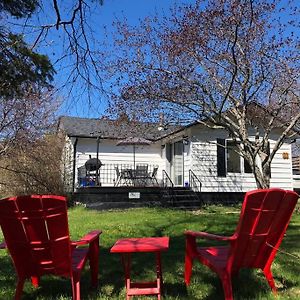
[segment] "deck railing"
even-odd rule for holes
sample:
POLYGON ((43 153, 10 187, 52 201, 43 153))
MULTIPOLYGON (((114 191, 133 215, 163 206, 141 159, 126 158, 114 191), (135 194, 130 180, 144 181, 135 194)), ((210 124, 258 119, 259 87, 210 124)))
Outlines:
POLYGON ((189 170, 189 185, 192 190, 196 192, 201 192, 201 190, 202 184, 200 180, 192 170, 189 170))
POLYGON ((300 174, 294 174, 293 177, 293 188, 299 190, 300 188, 300 174))
MULTIPOLYGON (((118 172, 121 173, 125 170, 134 170, 134 164, 102 164, 98 172, 99 176, 99 186, 113 186, 116 184, 118 177, 118 172)), ((87 172, 84 166, 78 167, 77 187, 96 186, 96 171, 87 172)), ((140 164, 137 163, 135 168, 142 166, 147 167, 147 171, 150 177, 153 172, 154 168, 158 165, 140 164)), ((122 181, 119 185, 123 185, 122 181)))
POLYGON ((164 170, 163 169, 163 174, 162 183, 163 187, 167 188, 168 187, 174 188, 172 187, 174 187, 174 183, 173 182, 166 171, 164 170))

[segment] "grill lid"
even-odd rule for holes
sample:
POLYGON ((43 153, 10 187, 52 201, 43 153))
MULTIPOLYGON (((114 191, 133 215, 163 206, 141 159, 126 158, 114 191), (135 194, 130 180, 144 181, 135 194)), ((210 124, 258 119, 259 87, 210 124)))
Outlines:
POLYGON ((99 169, 102 165, 101 161, 99 159, 95 158, 91 158, 87 160, 85 164, 85 167, 87 171, 95 171, 99 169))

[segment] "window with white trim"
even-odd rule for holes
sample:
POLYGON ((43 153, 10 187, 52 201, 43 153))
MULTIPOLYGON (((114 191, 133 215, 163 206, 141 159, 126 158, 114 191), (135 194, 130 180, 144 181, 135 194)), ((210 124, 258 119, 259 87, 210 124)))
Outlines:
POLYGON ((227 168, 227 172, 234 173, 241 173, 241 157, 239 153, 239 147, 237 142, 236 141, 228 140, 226 142, 226 158, 227 168))
POLYGON ((217 139, 217 172, 219 177, 226 177, 226 173, 253 173, 249 164, 240 154, 238 142, 231 140, 217 139))

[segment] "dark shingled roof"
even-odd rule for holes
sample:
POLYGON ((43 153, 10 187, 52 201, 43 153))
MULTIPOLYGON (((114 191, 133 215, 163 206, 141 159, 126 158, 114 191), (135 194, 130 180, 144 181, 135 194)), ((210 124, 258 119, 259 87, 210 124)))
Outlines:
POLYGON ((181 126, 169 126, 166 130, 158 131, 158 123, 147 123, 137 122, 131 121, 131 122, 115 120, 112 120, 104 118, 98 119, 82 118, 78 117, 62 116, 59 120, 58 129, 64 131, 68 136, 73 137, 91 137, 99 135, 103 138, 118 139, 123 139, 127 137, 142 137, 154 141, 162 138, 172 133, 182 130, 184 128, 181 126))

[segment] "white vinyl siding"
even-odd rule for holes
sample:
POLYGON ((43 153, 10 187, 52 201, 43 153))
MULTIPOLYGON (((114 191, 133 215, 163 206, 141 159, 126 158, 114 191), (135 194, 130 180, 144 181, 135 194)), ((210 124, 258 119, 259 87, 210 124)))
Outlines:
MULTIPOLYGON (((292 170, 292 160, 291 145, 286 143, 278 150, 272 162, 271 171, 271 186, 274 187, 280 187, 284 189, 293 189, 293 182, 292 177, 293 179, 292 170), (288 153, 288 159, 284 159, 283 157, 283 153, 288 153)), ((271 150, 275 142, 271 141, 270 146, 271 150)))
MULTIPOLYGON (((221 130, 197 129, 195 128, 193 132, 193 137, 191 147, 191 165, 193 170, 202 183, 202 192, 245 192, 257 188, 254 177, 252 173, 227 173, 225 177, 217 177, 217 148, 216 139, 220 137, 226 139, 227 133, 221 130)), ((291 144, 284 144, 274 157, 271 168, 271 187, 277 187, 287 189, 292 189, 292 171, 291 148, 291 144), (285 152, 289 153, 289 159, 283 159, 282 153, 285 152)), ((270 140, 270 148, 272 149, 275 142, 276 141, 270 140)))
MULTIPOLYGON (((217 147, 216 140, 219 138, 227 140, 229 135, 223 130, 211 130, 197 125, 190 128, 185 134, 189 137, 188 142, 183 147, 183 153, 180 167, 183 173, 182 184, 189 180, 189 169, 193 171, 202 183, 202 192, 244 192, 257 188, 253 174, 244 172, 243 159, 241 159, 241 172, 237 173, 227 172, 226 177, 218 177, 217 172, 217 147)), ((177 141, 182 140, 183 133, 178 133, 176 137, 169 136, 166 140, 157 142, 149 145, 137 145, 135 159, 137 164, 157 165, 159 167, 157 177, 159 181, 162 179, 162 171, 166 170, 168 173, 169 165, 166 154, 167 146, 163 147, 161 146, 177 141)), ((286 142, 276 154, 273 160, 271 168, 271 187, 278 187, 286 189, 293 189, 291 145, 286 142), (284 159, 284 154, 288 153, 288 159, 284 159)), ((107 139, 101 139, 99 147, 99 158, 104 165, 124 164, 133 165, 133 146, 116 146, 117 140, 107 139)), ((90 155, 95 158, 96 156, 96 139, 88 138, 78 138, 76 151, 75 172, 75 181, 77 181, 77 169, 85 164, 90 155)), ((65 150, 65 173, 68 178, 67 186, 70 186, 73 169, 73 154, 74 138, 67 138, 65 150)), ((269 141, 271 150, 274 145, 276 136, 269 141)))
MULTIPOLYGON (((101 139, 99 146, 99 152, 98 156, 102 164, 104 164, 103 168, 109 165, 127 165, 133 167, 133 145, 120 146, 116 146, 117 140, 101 139)), ((162 170, 164 167, 164 161, 161 156, 161 148, 160 144, 152 144, 148 145, 135 145, 135 161, 136 165, 139 164, 158 165, 158 170, 157 177, 159 181, 162 176, 162 170)), ((76 181, 77 179, 77 171, 78 167, 84 166, 85 162, 89 159, 89 154, 92 157, 96 157, 96 139, 83 138, 78 140, 77 146, 76 165, 76 181)), ((101 175, 101 167, 100 169, 100 177, 101 175)), ((116 174, 112 174, 112 176, 116 176, 116 174)))

